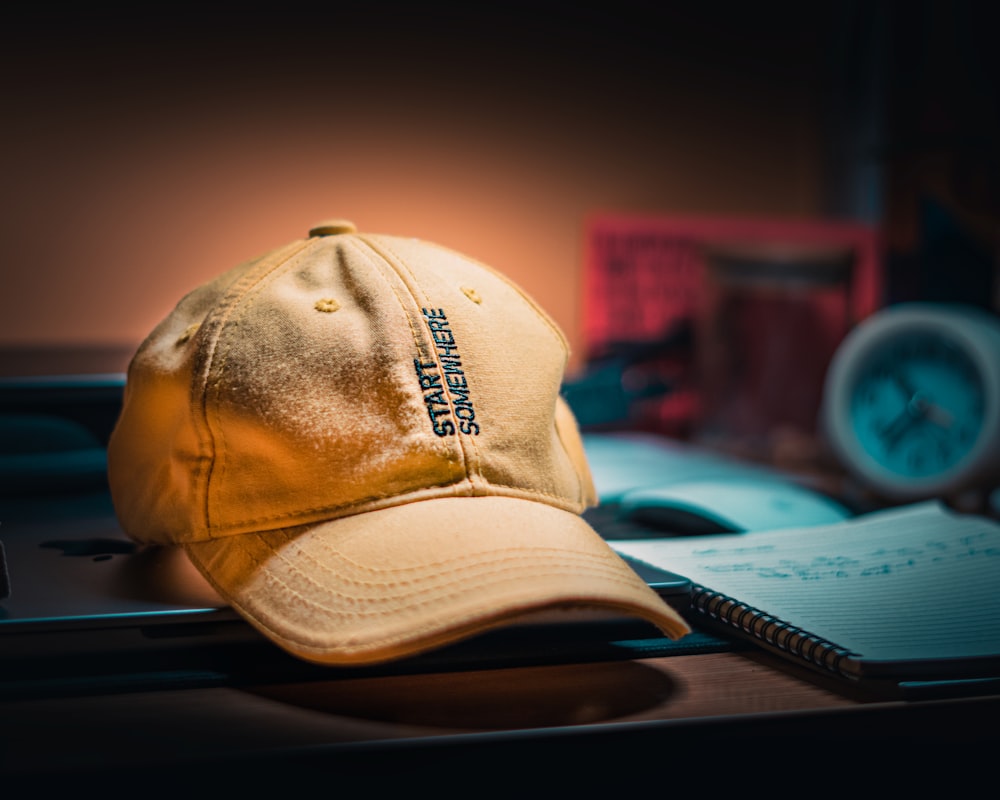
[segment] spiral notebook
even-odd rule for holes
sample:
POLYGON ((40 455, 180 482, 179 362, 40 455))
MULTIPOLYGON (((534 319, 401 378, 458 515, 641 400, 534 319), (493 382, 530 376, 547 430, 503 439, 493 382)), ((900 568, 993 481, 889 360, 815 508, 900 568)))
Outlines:
POLYGON ((796 662, 858 684, 881 688, 1000 680, 1000 524, 990 518, 956 513, 934 500, 859 516, 843 522, 815 527, 669 539, 612 542, 616 550, 639 560, 686 576, 693 584, 689 615, 694 620, 750 640, 796 662))

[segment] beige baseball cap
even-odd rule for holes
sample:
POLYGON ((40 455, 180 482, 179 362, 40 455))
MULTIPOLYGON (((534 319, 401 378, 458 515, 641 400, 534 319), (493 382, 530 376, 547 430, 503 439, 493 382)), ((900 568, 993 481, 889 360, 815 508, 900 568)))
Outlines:
POLYGON ((559 394, 569 350, 561 330, 525 293, 493 269, 449 249, 414 238, 361 234, 346 220, 319 224, 304 238, 230 270, 187 295, 142 343, 129 366, 122 411, 109 444, 109 479, 118 518, 128 535, 143 543, 180 546, 218 593, 263 634, 300 659, 327 664, 366 664, 414 654, 557 607, 605 609, 648 620, 673 639, 688 633, 687 624, 632 571, 580 515, 596 498, 576 422, 559 394))

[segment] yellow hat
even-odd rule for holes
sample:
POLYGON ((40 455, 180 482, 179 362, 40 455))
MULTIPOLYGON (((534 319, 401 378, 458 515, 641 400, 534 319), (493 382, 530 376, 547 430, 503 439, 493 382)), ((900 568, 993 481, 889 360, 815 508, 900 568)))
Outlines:
POLYGON ((554 607, 595 607, 645 618, 676 639, 689 631, 686 623, 635 574, 579 514, 596 500, 576 422, 559 394, 568 351, 564 336, 550 318, 515 285, 488 267, 443 247, 410 238, 361 234, 348 222, 334 221, 315 227, 308 236, 227 272, 188 294, 142 344, 129 366, 123 408, 109 445, 109 480, 123 530, 140 542, 183 546, 202 574, 241 615, 279 646, 305 660, 331 664, 373 663, 412 654, 554 607))

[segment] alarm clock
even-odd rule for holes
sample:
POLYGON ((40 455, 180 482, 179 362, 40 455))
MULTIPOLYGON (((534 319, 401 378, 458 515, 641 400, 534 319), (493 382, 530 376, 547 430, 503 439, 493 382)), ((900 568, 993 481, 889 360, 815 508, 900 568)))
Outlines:
POLYGON ((1000 471, 1000 319, 976 306, 904 303, 882 309, 858 324, 840 343, 830 363, 823 386, 820 427, 829 446, 842 465, 866 488, 887 498, 900 501, 952 496, 967 490, 992 489, 1000 471))

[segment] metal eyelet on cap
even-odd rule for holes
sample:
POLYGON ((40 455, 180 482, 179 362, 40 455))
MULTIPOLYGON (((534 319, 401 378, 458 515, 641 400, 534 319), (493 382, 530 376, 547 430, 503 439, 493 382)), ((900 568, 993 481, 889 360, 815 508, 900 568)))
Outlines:
POLYGON ((326 236, 357 232, 357 228, 351 221, 343 219, 334 219, 324 221, 316 225, 309 230, 309 237, 313 237, 326 236))

